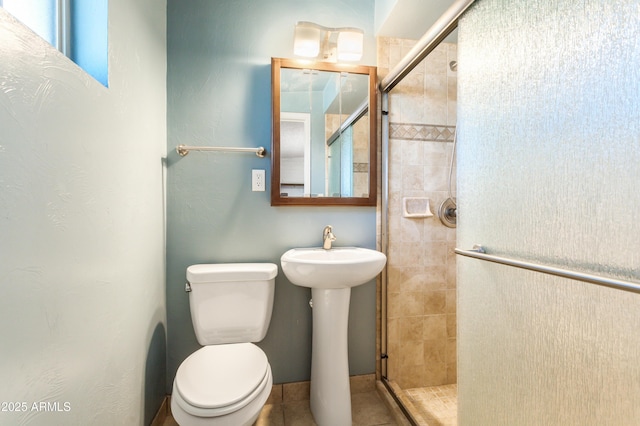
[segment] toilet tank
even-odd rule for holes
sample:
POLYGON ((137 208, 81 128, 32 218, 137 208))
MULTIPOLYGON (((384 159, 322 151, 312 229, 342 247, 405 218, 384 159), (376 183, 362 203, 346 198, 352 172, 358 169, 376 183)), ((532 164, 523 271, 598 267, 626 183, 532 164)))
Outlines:
POLYGON ((191 315, 194 329, 198 341, 202 346, 219 344, 261 341, 265 337, 271 319, 275 288, 275 278, 277 274, 277 265, 269 263, 237 263, 235 264, 203 264, 188 266, 186 275, 190 287, 189 298, 191 315))

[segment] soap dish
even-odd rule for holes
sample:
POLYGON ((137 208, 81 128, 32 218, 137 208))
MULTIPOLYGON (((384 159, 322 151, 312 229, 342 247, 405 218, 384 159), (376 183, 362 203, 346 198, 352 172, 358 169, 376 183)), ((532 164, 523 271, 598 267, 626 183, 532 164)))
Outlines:
POLYGON ((430 203, 429 198, 421 197, 403 197, 403 217, 410 218, 423 218, 432 217, 433 215, 430 209, 430 203))

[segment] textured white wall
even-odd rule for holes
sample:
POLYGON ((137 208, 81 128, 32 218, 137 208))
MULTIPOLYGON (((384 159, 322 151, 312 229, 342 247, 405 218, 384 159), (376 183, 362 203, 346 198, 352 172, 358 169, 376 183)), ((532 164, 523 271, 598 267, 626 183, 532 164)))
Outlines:
MULTIPOLYGON (((460 22, 458 61, 458 195, 459 207, 458 246, 468 248, 477 243, 485 245, 488 252, 583 271, 640 281, 640 227, 636 218, 640 200, 637 183, 640 178, 640 54, 637 35, 640 28, 640 4, 634 0, 599 1, 535 0, 524 2, 480 0, 460 22)), ((461 425, 639 425, 640 407, 635 399, 640 393, 640 295, 463 258, 458 258, 458 339, 459 419, 461 425)))
POLYGON ((164 325, 165 321, 162 158, 166 148, 166 2, 149 0, 109 0, 110 88, 105 88, 0 8, 0 382, 0 402, 26 403, 22 412, 7 404, 0 407, 0 424, 77 425, 147 424, 164 391, 165 373, 164 325))

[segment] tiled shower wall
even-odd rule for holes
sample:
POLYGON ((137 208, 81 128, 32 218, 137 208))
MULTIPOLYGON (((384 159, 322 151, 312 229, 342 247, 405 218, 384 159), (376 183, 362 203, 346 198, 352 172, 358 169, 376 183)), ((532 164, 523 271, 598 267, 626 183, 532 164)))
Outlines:
MULTIPOLYGON (((453 133, 455 129, 457 73, 450 69, 449 63, 456 60, 457 48, 455 44, 443 43, 391 91, 389 97, 390 130, 389 155, 389 249, 388 257, 387 318, 387 376, 403 389, 456 383, 456 305, 455 230, 444 226, 437 217, 437 210, 441 202, 449 196, 448 189, 449 167, 453 150, 453 133), (405 197, 427 197, 433 217, 419 218, 403 217, 403 201, 405 197)), ((383 78, 415 44, 414 40, 378 38, 378 60, 379 78, 383 78)), ((452 174, 452 190, 455 191, 455 167, 452 174)))

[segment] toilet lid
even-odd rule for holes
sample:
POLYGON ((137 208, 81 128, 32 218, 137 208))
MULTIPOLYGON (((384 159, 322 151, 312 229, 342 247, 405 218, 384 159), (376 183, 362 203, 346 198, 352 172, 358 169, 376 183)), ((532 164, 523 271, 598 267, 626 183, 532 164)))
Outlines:
POLYGON ((180 365, 175 378, 175 384, 182 398, 192 406, 207 409, 212 409, 224 407, 235 404, 249 396, 263 381, 269 367, 267 358, 263 351, 255 345, 250 343, 232 344, 205 346, 191 355, 180 365))

